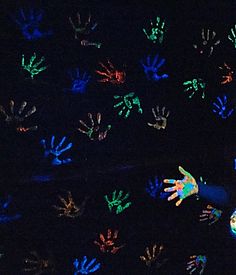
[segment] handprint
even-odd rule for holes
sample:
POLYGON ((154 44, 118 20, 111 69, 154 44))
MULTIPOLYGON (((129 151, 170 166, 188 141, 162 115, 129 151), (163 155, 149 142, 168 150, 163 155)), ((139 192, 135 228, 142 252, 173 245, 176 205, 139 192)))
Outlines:
POLYGON ((89 16, 87 20, 84 24, 82 24, 81 19, 80 13, 78 11, 77 14, 77 26, 74 24, 71 17, 69 17, 69 22, 70 22, 73 29, 75 33, 75 39, 79 39, 81 35, 88 35, 96 28, 98 24, 95 21, 94 25, 91 21, 91 14, 89 14, 89 16))
POLYGON ((227 75, 223 75, 222 77, 222 81, 221 84, 223 84, 230 83, 233 79, 233 74, 234 72, 229 65, 227 65, 224 61, 224 63, 223 67, 219 67, 219 69, 224 70, 226 74, 227 75))
POLYGON ((114 108, 121 107, 123 107, 122 108, 117 115, 122 116, 125 111, 124 118, 128 118, 132 109, 133 109, 134 105, 137 105, 138 107, 138 112, 141 113, 143 112, 140 104, 140 100, 139 100, 138 96, 135 96, 135 93, 132 92, 124 96, 115 95, 114 98, 115 99, 117 99, 121 100, 120 102, 114 105, 114 108))
POLYGON ((64 207, 55 206, 55 204, 53 207, 60 212, 62 212, 63 213, 58 213, 58 217, 64 216, 67 217, 73 218, 80 217, 83 215, 85 208, 86 203, 88 199, 88 197, 86 197, 79 207, 75 204, 70 191, 68 191, 68 201, 60 196, 58 196, 64 207))
POLYGON ((160 268, 168 259, 164 259, 160 260, 160 256, 164 248, 164 246, 163 245, 157 246, 159 245, 155 244, 151 246, 153 247, 146 247, 145 251, 146 253, 146 255, 142 256, 140 256, 141 261, 144 261, 147 267, 150 267, 154 265, 155 263, 156 268, 160 268))
POLYGON ((169 116, 170 112, 168 110, 165 114, 165 107, 162 108, 160 113, 159 106, 156 107, 156 113, 153 107, 152 110, 152 112, 156 121, 156 123, 152 124, 151 123, 147 123, 148 125, 149 126, 154 128, 158 130, 163 129, 165 129, 167 125, 167 119, 169 116))
POLYGON ((165 64, 165 60, 166 59, 162 58, 158 61, 159 57, 158 53, 154 58, 152 62, 150 54, 146 59, 146 65, 142 59, 141 62, 142 67, 143 65, 144 73, 145 73, 148 80, 158 81, 162 79, 165 79, 169 77, 167 74, 164 74, 160 75, 159 72, 160 68, 165 64))
POLYGON ((29 72, 31 76, 31 79, 34 79, 34 76, 45 70, 46 70, 47 66, 42 67, 38 68, 38 67, 45 59, 43 56, 40 60, 40 61, 34 64, 33 64, 36 58, 36 53, 34 53, 34 54, 30 59, 30 61, 28 65, 25 65, 25 61, 24 54, 22 56, 22 61, 21 65, 23 69, 29 72))
POLYGON ((211 205, 207 205, 207 209, 203 210, 202 209, 202 213, 199 217, 199 221, 201 222, 206 221, 208 221, 208 225, 212 225, 213 224, 219 220, 221 216, 223 211, 217 209, 212 207, 211 205))
POLYGON ((189 81, 185 81, 183 84, 185 87, 184 91, 186 92, 190 91, 192 92, 189 96, 189 98, 192 98, 195 93, 196 92, 200 92, 200 90, 202 95, 201 96, 203 100, 205 97, 205 91, 206 83, 200 78, 196 79, 190 80, 189 81))
POLYGON ((58 165, 70 163, 72 161, 71 158, 69 158, 61 160, 58 157, 64 152, 68 150, 72 147, 73 143, 69 143, 66 147, 62 148, 64 142, 66 138, 67 137, 63 137, 59 144, 56 146, 55 144, 54 146, 55 136, 52 136, 49 146, 46 144, 46 140, 44 139, 40 140, 42 141, 40 142, 44 149, 44 154, 45 158, 48 158, 50 156, 52 157, 51 164, 55 166, 58 165))
POLYGON ((112 230, 110 229, 108 229, 107 235, 107 239, 101 232, 99 236, 100 238, 100 240, 98 241, 94 241, 94 244, 98 245, 100 249, 101 252, 106 253, 104 252, 115 254, 123 247, 125 246, 124 244, 119 246, 116 246, 115 243, 117 242, 118 234, 118 230, 115 230, 115 231, 112 236, 112 230))
POLYGON ((43 12, 40 10, 36 10, 30 9, 29 11, 25 11, 21 8, 18 13, 15 19, 14 20, 18 25, 20 28, 24 37, 28 40, 35 40, 52 35, 52 31, 43 32, 40 30, 40 26, 43 16, 43 12))
POLYGON ((149 40, 150 40, 154 43, 158 42, 160 44, 163 42, 165 29, 165 21, 162 21, 160 17, 157 16, 156 18, 156 22, 155 27, 151 19, 150 21, 151 23, 151 27, 150 34, 148 34, 145 28, 143 28, 143 32, 144 32, 148 39, 149 40))
POLYGON ((89 117, 91 123, 91 127, 90 127, 81 120, 79 122, 87 129, 85 130, 84 130, 80 128, 77 129, 82 133, 86 134, 89 138, 91 140, 96 140, 100 141, 106 138, 107 134, 107 132, 111 129, 111 125, 108 125, 104 131, 101 131, 101 124, 100 126, 101 120, 101 114, 99 113, 97 113, 97 118, 96 125, 94 121, 91 113, 88 113, 88 117, 89 117))
POLYGON ((30 257, 25 259, 24 262, 25 266, 23 269, 24 272, 34 272, 33 274, 35 275, 48 274, 55 271, 55 264, 52 256, 48 258, 43 258, 40 256, 39 255, 37 251, 34 251, 30 252, 30 257))
POLYGON ((120 71, 115 69, 114 65, 108 60, 107 59, 108 65, 106 66, 100 62, 99 63, 104 70, 105 71, 101 71, 97 70, 95 72, 100 75, 105 77, 97 81, 101 82, 109 82, 113 84, 123 84, 125 81, 126 74, 125 71, 120 71))
POLYGON ((215 108, 214 107, 213 112, 218 114, 222 119, 226 119, 231 116, 234 110, 233 108, 228 108, 227 104, 228 104, 227 100, 227 96, 225 94, 222 98, 218 96, 217 98, 217 102, 214 102, 213 104, 215 108))
POLYGON ((23 126, 23 121, 24 123, 25 119, 32 115, 32 114, 36 112, 36 107, 34 106, 26 113, 23 115, 24 110, 27 105, 27 102, 25 101, 22 102, 20 107, 18 111, 16 113, 15 110, 15 103, 12 99, 10 102, 10 112, 11 113, 7 114, 4 107, 0 105, 0 114, 4 116, 5 117, 5 121, 7 125, 14 128, 17 132, 21 133, 34 130, 37 130, 38 126, 26 127, 23 126))
POLYGON ((200 54, 208 53, 209 52, 208 56, 209 58, 212 54, 215 46, 219 44, 220 44, 220 40, 215 41, 216 32, 208 29, 202 29, 201 35, 202 37, 202 44, 200 45, 194 44, 193 47, 198 50, 200 54))
POLYGON ((233 235, 236 236, 236 209, 232 214, 230 218, 230 228, 233 235))
POLYGON ((0 224, 6 223, 17 220, 17 219, 21 218, 21 215, 19 214, 12 215, 8 214, 8 209, 10 202, 11 204, 12 198, 11 196, 8 196, 6 200, 5 199, 1 199, 0 202, 0 224))
POLYGON ((202 255, 192 255, 194 256, 190 256, 190 260, 187 264, 187 266, 186 270, 187 270, 189 274, 191 274, 196 271, 199 272, 200 275, 202 275, 206 266, 207 260, 206 256, 202 255))
POLYGON ((122 207, 123 202, 129 197, 129 193, 127 193, 122 199, 123 192, 122 190, 118 192, 120 193, 116 196, 116 191, 117 190, 113 191, 111 201, 106 194, 104 197, 108 204, 108 207, 111 213, 114 206, 116 209, 116 214, 120 214, 122 212, 131 205, 131 202, 129 202, 125 203, 122 207))
POLYGON ((87 274, 92 273, 100 269, 101 264, 99 263, 93 264, 96 262, 96 258, 93 258, 89 263, 86 256, 84 256, 80 263, 78 259, 75 259, 73 263, 73 264, 75 271, 74 270, 74 275, 83 274, 87 274))
POLYGON ((69 71, 70 79, 71 77, 72 84, 71 88, 69 90, 74 94, 76 94, 81 93, 81 94, 85 93, 89 80, 90 82, 91 76, 86 73, 87 72, 81 73, 79 70, 79 68, 77 68, 74 70, 69 71))
POLYGON ((146 187, 146 191, 149 195, 155 199, 158 198, 162 199, 166 199, 168 196, 169 195, 165 192, 163 192, 163 183, 164 182, 160 181, 156 176, 154 182, 150 180, 149 180, 147 185, 146 187))
POLYGON ((236 37, 235 33, 236 29, 236 25, 235 24, 234 29, 232 28, 230 29, 231 33, 231 34, 228 35, 228 38, 231 42, 232 40, 232 44, 233 42, 235 49, 236 47, 236 37))
POLYGON ((176 206, 179 206, 183 200, 184 199, 194 194, 197 194, 199 190, 196 181, 192 175, 188 172, 184 170, 180 165, 179 168, 180 173, 184 175, 184 177, 182 180, 168 179, 164 179, 164 183, 174 184, 175 185, 174 187, 166 188, 163 190, 166 192, 174 192, 169 198, 168 196, 168 201, 172 200, 178 197, 180 199, 176 202, 176 206))

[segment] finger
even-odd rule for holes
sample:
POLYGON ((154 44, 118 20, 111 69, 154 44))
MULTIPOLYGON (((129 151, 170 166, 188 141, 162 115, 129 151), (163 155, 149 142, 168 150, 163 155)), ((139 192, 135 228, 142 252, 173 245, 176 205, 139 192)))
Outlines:
POLYGON ((170 188, 166 188, 165 187, 164 192, 171 192, 176 191, 176 187, 171 187, 170 188))
POLYGON ((207 217, 209 215, 205 214, 202 214, 198 216, 202 218, 203 217, 207 217))
POLYGON ((180 173, 184 175, 185 176, 191 177, 193 176, 182 167, 180 166, 178 167, 180 172, 180 173))
POLYGON ((208 218, 202 218, 204 219, 199 219, 200 223, 201 222, 208 220, 208 218))
POLYGON ((207 205, 207 209, 212 209, 214 208, 210 205, 207 205))
POLYGON ((208 210, 203 210, 202 213, 206 214, 210 214, 212 212, 208 210))
POLYGON ((176 206, 178 206, 182 203, 183 199, 179 199, 176 203, 176 206))
POLYGON ((164 183, 175 184, 176 182, 176 180, 174 179, 164 179, 163 181, 164 183))
POLYGON ((170 196, 169 196, 167 200, 170 201, 176 198, 177 196, 178 198, 178 193, 176 191, 175 193, 170 196))

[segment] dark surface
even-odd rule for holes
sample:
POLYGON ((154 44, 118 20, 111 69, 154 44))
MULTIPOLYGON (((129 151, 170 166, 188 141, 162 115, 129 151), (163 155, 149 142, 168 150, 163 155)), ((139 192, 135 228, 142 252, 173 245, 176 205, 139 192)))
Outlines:
POLYGON ((22 213, 22 218, 15 222, 0 225, 0 244, 4 246, 5 255, 0 262, 0 275, 21 275, 22 260, 33 250, 37 250, 44 258, 53 253, 56 263, 56 275, 73 274, 72 264, 75 257, 82 258, 85 254, 90 258, 96 257, 103 266, 96 274, 129 275, 149 274, 144 264, 139 259, 146 247, 155 242, 164 244, 168 261, 161 269, 150 274, 184 274, 189 255, 204 254, 208 257, 207 269, 204 274, 216 275, 235 274, 235 241, 229 233, 229 218, 233 209, 223 209, 224 214, 219 222, 209 227, 198 222, 198 216, 207 203, 190 198, 177 208, 171 203, 153 200, 144 190, 148 179, 156 177, 179 178, 178 165, 182 166, 196 177, 202 176, 215 184, 224 185, 234 194, 235 190, 235 172, 233 168, 233 159, 236 155, 236 117, 234 113, 226 122, 212 113, 212 103, 217 96, 227 93, 235 107, 235 81, 225 85, 220 85, 221 77, 218 67, 225 62, 236 69, 236 50, 226 36, 235 23, 236 5, 234 1, 157 1, 140 4, 136 2, 94 1, 51 1, 38 1, 11 1, 1 6, 1 23, 0 104, 7 107, 11 98, 19 103, 24 100, 28 101, 30 106, 37 105, 37 112, 30 119, 30 125, 39 125, 39 131, 20 135, 9 129, 1 120, 0 141, 0 183, 1 198, 11 194, 13 199, 10 211, 22 213), (45 12, 44 19, 45 29, 53 29, 54 33, 52 37, 33 42, 25 41, 10 17, 19 7, 41 7, 45 12), (72 150, 67 154, 73 158, 72 165, 51 168, 48 162, 44 160, 40 140, 53 136, 60 137, 66 134, 68 142, 73 142, 72 150), (101 49, 81 47, 75 39, 67 16, 75 16, 78 10, 86 17, 90 10, 92 17, 99 24, 91 39, 95 41, 100 41, 104 44, 101 49), (57 195, 66 195, 67 190, 71 191, 75 200, 81 203, 85 196, 90 196, 82 219, 71 220, 57 217, 52 205, 58 203, 57 195), (80 119, 87 120, 87 112, 102 112, 102 123, 113 125, 105 141, 93 142, 77 130, 80 119), (98 83, 95 71, 98 67, 98 62, 110 59, 116 67, 126 66, 127 80, 122 86, 98 83), (113 95, 134 92, 139 96, 143 110, 143 115, 133 112, 127 120, 120 118, 114 110, 113 95), (139 61, 148 55, 158 53, 167 60, 162 73, 169 73, 169 78, 156 83, 147 81, 139 61), (93 243, 100 232, 107 232, 107 228, 120 229, 119 239, 127 245, 114 256, 103 255, 93 243), (93 75, 86 94, 81 95, 68 94, 63 91, 71 85, 66 70, 77 66, 93 75), (147 40, 141 29, 157 15, 166 19, 168 30, 162 46, 155 45, 147 40), (202 28, 214 29, 222 43, 214 49, 212 57, 199 57, 191 45, 200 41, 202 28), (19 68, 23 52, 28 59, 34 52, 45 58, 48 69, 35 77, 35 81, 28 80, 19 68), (110 214, 103 198, 115 189, 130 193, 131 207, 119 215, 110 214), (195 94, 191 101, 183 91, 182 83, 195 77, 202 77, 207 81, 206 100, 195 94), (157 105, 166 106, 170 111, 167 128, 159 131, 147 126, 153 119, 151 108, 157 105), (50 177, 46 183, 38 180, 39 176, 50 177))

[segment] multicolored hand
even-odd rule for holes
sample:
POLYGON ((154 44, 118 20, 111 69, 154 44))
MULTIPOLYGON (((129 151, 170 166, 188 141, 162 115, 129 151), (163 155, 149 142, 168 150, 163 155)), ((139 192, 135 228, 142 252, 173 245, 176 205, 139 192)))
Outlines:
POLYGON ((213 224, 219 220, 223 212, 224 211, 219 210, 215 208, 210 205, 207 205, 207 208, 203 210, 202 209, 202 214, 200 214, 199 219, 200 222, 208 221, 208 225, 212 225, 213 224))
POLYGON ((186 270, 191 274, 197 270, 198 271, 200 275, 202 275, 204 271, 206 266, 207 260, 206 256, 202 255, 192 255, 194 256, 190 256, 190 260, 187 264, 187 266, 186 270))
POLYGON ((169 198, 168 196, 168 201, 170 201, 178 197, 180 199, 176 202, 176 206, 179 206, 185 198, 198 193, 198 186, 195 179, 194 178, 190 173, 186 171, 180 166, 179 165, 179 170, 182 175, 184 175, 184 177, 182 180, 168 179, 164 179, 164 181, 162 182, 172 184, 174 185, 174 187, 166 188, 163 190, 166 192, 174 192, 169 198))

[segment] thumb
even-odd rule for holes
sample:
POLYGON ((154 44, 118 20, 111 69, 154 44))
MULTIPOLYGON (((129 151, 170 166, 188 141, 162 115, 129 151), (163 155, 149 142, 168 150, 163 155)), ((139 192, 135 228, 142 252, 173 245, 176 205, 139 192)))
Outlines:
POLYGON ((179 166, 178 168, 180 173, 184 175, 185 176, 192 177, 192 175, 188 172, 186 170, 185 171, 183 167, 179 166))

